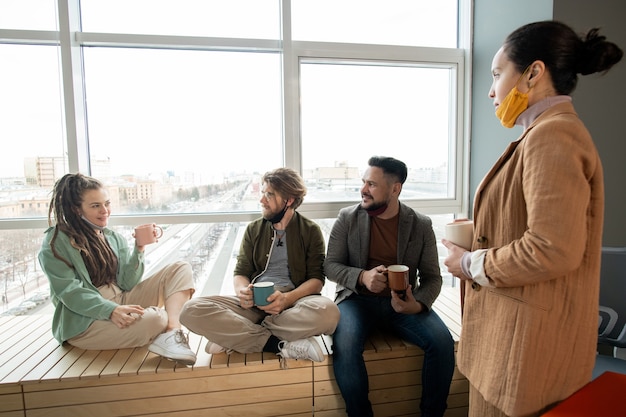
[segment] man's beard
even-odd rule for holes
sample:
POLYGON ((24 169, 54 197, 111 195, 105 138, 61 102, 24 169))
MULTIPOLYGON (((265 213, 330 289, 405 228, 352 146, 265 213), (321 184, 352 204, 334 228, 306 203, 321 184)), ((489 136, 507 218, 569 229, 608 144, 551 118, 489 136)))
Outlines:
POLYGON ((264 216, 264 219, 269 221, 273 224, 279 223, 283 218, 286 213, 288 208, 287 206, 287 202, 285 202, 283 209, 276 213, 270 213, 269 216, 264 216))
POLYGON ((374 203, 367 208, 365 209, 370 217, 375 217, 385 212, 389 205, 385 202, 380 202, 378 203, 374 203))
MULTIPOLYGON (((387 201, 381 201, 377 202, 373 200, 369 207, 365 208, 369 216, 374 217, 375 217, 381 214, 387 209, 388 205, 387 201)), ((363 195, 366 197, 373 199, 371 195, 363 195)))

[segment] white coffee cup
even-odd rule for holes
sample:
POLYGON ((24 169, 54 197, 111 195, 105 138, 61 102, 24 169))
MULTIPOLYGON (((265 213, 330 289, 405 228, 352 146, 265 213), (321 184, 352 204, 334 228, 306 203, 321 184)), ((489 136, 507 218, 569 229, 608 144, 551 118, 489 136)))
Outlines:
POLYGON ((446 224, 445 229, 445 238, 456 245, 468 250, 471 250, 473 240, 474 228, 473 221, 465 219, 466 220, 458 220, 454 222, 446 224))

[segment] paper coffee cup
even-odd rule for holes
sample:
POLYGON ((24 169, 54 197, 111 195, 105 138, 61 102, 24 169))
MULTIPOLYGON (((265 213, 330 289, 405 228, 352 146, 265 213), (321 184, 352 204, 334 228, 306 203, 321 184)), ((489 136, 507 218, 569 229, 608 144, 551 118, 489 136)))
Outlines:
POLYGON ((446 224, 445 229, 445 238, 458 246, 471 251, 473 240, 473 235, 474 231, 473 226, 473 221, 469 220, 463 220, 446 224))

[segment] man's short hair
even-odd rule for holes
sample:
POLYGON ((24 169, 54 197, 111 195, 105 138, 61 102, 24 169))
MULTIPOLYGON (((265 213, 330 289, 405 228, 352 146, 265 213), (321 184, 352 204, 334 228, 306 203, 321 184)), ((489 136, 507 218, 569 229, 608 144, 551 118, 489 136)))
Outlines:
POLYGON ((307 189, 302 178, 298 172, 290 168, 286 168, 282 167, 265 173, 262 178, 262 183, 266 183, 270 185, 276 193, 277 193, 284 199, 294 198, 294 201, 291 207, 295 209, 300 206, 307 192, 307 189))
POLYGON ((381 168, 386 176, 393 177, 394 180, 403 184, 404 184, 408 174, 407 167, 405 163, 401 161, 391 157, 377 156, 373 156, 368 160, 368 165, 372 167, 376 167, 381 168))

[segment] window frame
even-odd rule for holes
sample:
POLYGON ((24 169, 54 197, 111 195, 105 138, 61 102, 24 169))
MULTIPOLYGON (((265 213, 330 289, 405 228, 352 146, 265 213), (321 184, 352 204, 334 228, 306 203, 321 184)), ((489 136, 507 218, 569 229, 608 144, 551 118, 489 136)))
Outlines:
MULTIPOLYGON (((281 0, 281 40, 198 37, 188 36, 145 35, 84 32, 80 31, 79 0, 57 0, 59 31, 51 31, 0 29, 0 43, 58 46, 63 88, 62 94, 64 122, 70 172, 90 172, 82 55, 83 48, 104 46, 126 48, 150 48, 216 51, 239 51, 282 54, 283 98, 283 137, 284 165, 302 171, 299 96, 299 63, 306 59, 357 60, 433 65, 453 68, 453 86, 451 91, 457 93, 451 98, 456 113, 455 122, 450 127, 455 146, 450 151, 449 179, 454 185, 454 197, 428 200, 402 200, 413 208, 427 214, 451 213, 467 216, 469 200, 469 154, 471 55, 470 51, 472 2, 468 0, 459 0, 459 48, 441 48, 292 41, 290 21, 291 0, 281 0)), ((113 215, 111 225, 132 225, 138 222, 158 222, 166 224, 251 221, 259 216, 258 212, 242 212, 126 215, 113 215)), ((311 218, 334 218, 341 208, 359 201, 311 203, 305 201, 298 211, 311 218)), ((47 228, 47 219, 42 217, 32 218, 0 218, 0 230, 39 228, 47 228)))

